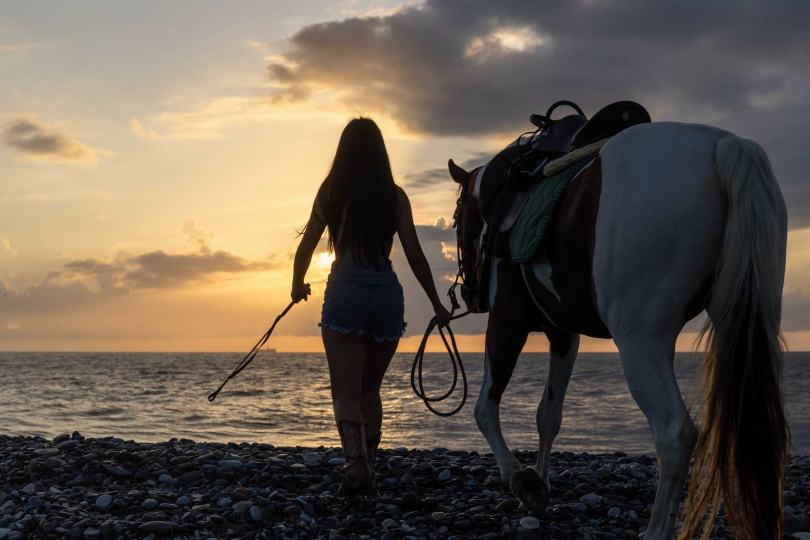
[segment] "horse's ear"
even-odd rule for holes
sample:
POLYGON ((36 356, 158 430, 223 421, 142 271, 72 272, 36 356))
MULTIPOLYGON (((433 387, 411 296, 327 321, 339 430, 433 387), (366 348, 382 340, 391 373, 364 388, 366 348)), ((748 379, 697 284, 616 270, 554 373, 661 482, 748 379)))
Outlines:
POLYGON ((469 176, 469 172, 457 165, 455 163, 451 158, 448 162, 448 166, 449 170, 451 176, 455 182, 460 184, 466 181, 469 176))

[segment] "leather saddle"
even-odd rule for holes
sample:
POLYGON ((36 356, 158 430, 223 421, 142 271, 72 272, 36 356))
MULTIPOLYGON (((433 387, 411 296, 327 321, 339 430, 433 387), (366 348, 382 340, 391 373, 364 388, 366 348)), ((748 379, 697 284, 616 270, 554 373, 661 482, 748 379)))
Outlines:
POLYGON ((570 101, 558 101, 549 108, 545 115, 532 114, 528 120, 538 129, 522 135, 493 158, 485 167, 479 190, 479 202, 483 216, 489 228, 504 231, 510 228, 522 209, 533 186, 543 179, 542 170, 545 164, 572 151, 613 136, 629 127, 651 121, 649 113, 640 104, 630 101, 619 101, 606 106, 599 111, 589 120, 578 106, 570 101), (576 113, 555 120, 551 118, 556 109, 564 106, 572 107, 576 113))

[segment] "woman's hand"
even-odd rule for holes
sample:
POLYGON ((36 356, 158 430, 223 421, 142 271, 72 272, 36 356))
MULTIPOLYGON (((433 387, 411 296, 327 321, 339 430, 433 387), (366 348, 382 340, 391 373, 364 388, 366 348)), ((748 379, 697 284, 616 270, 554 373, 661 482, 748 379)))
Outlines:
POLYGON ((440 326, 444 327, 448 325, 451 319, 451 313, 440 303, 434 306, 434 311, 437 318, 440 326))
POLYGON ((309 284, 301 283, 294 283, 292 289, 291 294, 291 298, 294 303, 298 303, 302 300, 307 301, 307 296, 311 294, 311 288, 309 284))

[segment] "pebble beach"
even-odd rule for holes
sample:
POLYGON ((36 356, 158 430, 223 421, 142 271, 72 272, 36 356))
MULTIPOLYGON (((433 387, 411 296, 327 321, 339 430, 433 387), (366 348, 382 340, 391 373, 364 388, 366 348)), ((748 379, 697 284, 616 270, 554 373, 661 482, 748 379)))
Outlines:
MULTIPOLYGON (((501 482, 492 455, 440 448, 421 450, 403 448, 381 449, 375 465, 379 495, 348 501, 334 497, 345 461, 339 448, 278 447, 255 443, 202 443, 184 439, 158 443, 139 443, 118 438, 86 438, 77 432, 53 438, 0 436, 0 539, 169 538, 374 538, 378 539, 415 538, 621 539, 643 537, 654 497, 657 468, 655 459, 646 455, 552 453, 551 500, 544 516, 530 516, 501 482)), ((810 503, 810 458, 795 456, 790 459, 786 485, 786 538, 810 539, 810 503)), ((529 465, 537 458, 534 452, 515 452, 522 463, 529 465)), ((715 529, 714 538, 730 537, 721 517, 715 529)))

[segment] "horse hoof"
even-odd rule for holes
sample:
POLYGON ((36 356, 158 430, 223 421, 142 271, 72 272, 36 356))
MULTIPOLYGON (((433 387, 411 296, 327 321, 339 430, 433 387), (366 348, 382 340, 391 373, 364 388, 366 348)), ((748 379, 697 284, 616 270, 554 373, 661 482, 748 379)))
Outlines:
POLYGON ((544 513, 549 501, 549 492, 546 484, 535 470, 531 468, 527 468, 515 473, 510 482, 511 490, 530 512, 537 514, 544 513))

